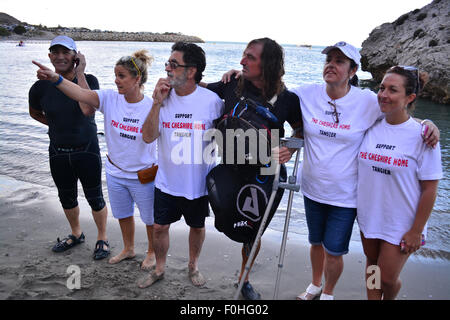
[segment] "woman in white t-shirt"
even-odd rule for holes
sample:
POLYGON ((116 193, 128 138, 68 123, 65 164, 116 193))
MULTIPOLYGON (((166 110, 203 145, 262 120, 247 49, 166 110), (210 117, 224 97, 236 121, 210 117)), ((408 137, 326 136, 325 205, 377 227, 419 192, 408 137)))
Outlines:
POLYGON ((138 206, 141 217, 146 226, 148 238, 148 248, 146 257, 141 265, 142 269, 150 269, 155 263, 152 238, 154 219, 153 209, 154 195, 154 181, 144 184, 139 181, 137 171, 155 166, 157 161, 156 142, 149 144, 145 143, 142 138, 142 126, 152 106, 152 99, 144 95, 143 88, 148 76, 147 70, 153 59, 145 50, 135 52, 132 56, 125 56, 118 60, 114 68, 117 90, 98 90, 94 91, 83 89, 38 63, 33 62, 39 66, 38 77, 43 80, 50 80, 65 94, 74 100, 88 104, 104 114, 104 121, 105 135, 108 152, 105 168, 110 204, 114 217, 118 219, 121 228, 124 245, 124 249, 117 255, 110 259, 109 263, 114 264, 126 259, 134 258, 134 236, 135 232, 134 213, 134 204, 138 206))
POLYGON ((301 179, 301 188, 304 196, 305 210, 311 247, 310 254, 312 269, 312 281, 305 291, 296 298, 300 300, 311 300, 320 295, 320 299, 333 299, 333 290, 343 270, 343 255, 347 254, 356 212, 357 154, 366 130, 381 116, 374 93, 369 90, 363 90, 354 85, 357 80, 356 74, 360 61, 360 54, 356 48, 346 42, 340 42, 326 48, 321 52, 327 55, 323 71, 324 83, 301 86, 293 90, 300 98, 304 128, 304 158, 301 179), (325 274, 325 281, 322 292, 322 278, 325 274))
POLYGON ((442 177, 441 155, 439 144, 434 148, 426 146, 422 139, 422 126, 409 116, 414 107, 414 102, 419 91, 425 83, 426 73, 419 73, 418 68, 397 66, 389 69, 383 79, 378 94, 378 100, 381 111, 385 114, 385 118, 368 130, 361 146, 358 158, 358 182, 357 219, 361 232, 361 238, 366 258, 366 268, 372 267, 366 274, 366 280, 373 275, 373 266, 378 266, 381 275, 380 288, 373 285, 367 286, 368 299, 395 299, 401 287, 399 275, 410 254, 416 251, 426 242, 426 223, 431 213, 436 197, 438 182, 442 177))

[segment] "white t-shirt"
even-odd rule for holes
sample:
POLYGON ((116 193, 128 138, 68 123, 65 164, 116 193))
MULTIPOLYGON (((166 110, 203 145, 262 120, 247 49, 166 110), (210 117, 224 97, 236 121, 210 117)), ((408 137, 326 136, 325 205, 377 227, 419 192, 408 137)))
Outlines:
POLYGON ((173 89, 161 106, 159 118, 158 156, 159 162, 159 167, 155 182, 155 186, 164 192, 176 196, 181 196, 191 200, 207 195, 206 176, 215 165, 215 144, 209 139, 202 141, 205 131, 213 127, 213 121, 222 115, 224 106, 223 102, 214 92, 198 86, 194 92, 186 96, 178 96, 173 89))
MULTIPOLYGON (((426 146, 421 136, 421 125, 411 118, 407 121, 398 125, 390 125, 384 119, 376 123, 367 133, 361 146, 358 158, 358 194, 357 219, 361 230, 366 238, 381 239, 398 246, 404 234, 411 228, 414 221, 421 191, 419 180, 437 180, 442 178, 441 154, 439 143, 435 149, 426 146)), ((426 225, 423 232, 426 237, 426 225)))
POLYGON ((357 166, 357 155, 366 130, 382 115, 378 105, 376 95, 369 90, 364 90, 352 86, 349 92, 343 97, 333 101, 326 92, 326 84, 314 84, 297 87, 292 91, 299 96, 304 128, 304 156, 301 179, 301 188, 304 195, 314 201, 335 206, 351 208, 356 208, 357 166), (334 109, 328 102, 335 102, 338 115, 339 123, 334 122, 332 114, 334 109))
POLYGON ((146 96, 140 102, 134 103, 128 103, 124 96, 113 90, 96 90, 100 102, 99 109, 104 115, 104 121, 105 137, 109 156, 114 163, 123 170, 122 170, 111 164, 107 158, 105 161, 105 169, 108 174, 121 178, 137 179, 137 171, 149 167, 157 163, 156 142, 148 144, 143 141, 142 136, 142 127, 146 118, 150 111, 153 103, 152 99, 146 96))

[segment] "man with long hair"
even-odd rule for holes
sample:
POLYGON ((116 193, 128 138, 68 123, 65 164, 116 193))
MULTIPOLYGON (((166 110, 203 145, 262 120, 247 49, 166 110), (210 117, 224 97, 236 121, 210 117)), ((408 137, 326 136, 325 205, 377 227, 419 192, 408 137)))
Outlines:
MULTIPOLYGON (((222 81, 208 84, 202 84, 219 95, 225 102, 225 114, 230 112, 242 98, 249 98, 264 106, 270 106, 270 110, 278 120, 280 137, 284 136, 283 124, 287 120, 298 137, 301 135, 302 121, 300 107, 298 97, 286 89, 282 79, 285 72, 284 67, 284 54, 283 49, 278 43, 271 39, 267 38, 261 38, 250 41, 243 52, 243 56, 240 63, 242 66, 239 79, 235 77, 231 77, 230 82, 226 83, 222 81)), ((246 300, 256 300, 261 298, 260 294, 255 291, 250 283, 247 274, 241 293, 246 300)), ((243 244, 242 251, 242 265, 239 280, 242 278, 252 247, 254 244, 253 240, 243 244)), ((289 150, 284 147, 279 150, 279 159, 280 163, 288 162, 294 150, 289 150)), ((252 266, 260 248, 260 242, 258 242, 255 256, 251 264, 252 266)))

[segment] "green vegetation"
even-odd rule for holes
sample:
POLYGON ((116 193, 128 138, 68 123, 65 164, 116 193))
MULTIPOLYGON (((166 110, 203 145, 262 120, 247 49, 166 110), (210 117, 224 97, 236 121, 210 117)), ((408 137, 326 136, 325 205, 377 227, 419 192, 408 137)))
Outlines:
POLYGON ((26 28, 20 25, 19 25, 17 26, 13 29, 13 32, 20 35, 24 34, 27 30, 25 29, 26 28))
POLYGON ((9 32, 6 28, 0 27, 0 36, 9 36, 11 34, 10 31, 9 32))

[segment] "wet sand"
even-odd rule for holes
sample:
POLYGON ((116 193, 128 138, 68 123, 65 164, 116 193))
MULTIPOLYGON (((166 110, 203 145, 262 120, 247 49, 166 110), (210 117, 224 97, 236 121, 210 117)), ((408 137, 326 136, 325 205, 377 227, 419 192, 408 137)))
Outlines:
MULTIPOLYGON (((207 219, 207 233, 199 264, 200 269, 208 282, 201 288, 194 287, 187 276, 188 250, 188 229, 182 220, 171 226, 169 255, 164 279, 150 287, 143 289, 138 288, 137 282, 148 274, 140 269, 140 263, 144 258, 147 245, 145 228, 137 215, 136 219, 135 258, 115 265, 108 264, 106 260, 96 261, 92 259, 97 233, 88 205, 84 199, 80 197, 81 225, 86 237, 86 242, 63 253, 53 253, 51 249, 57 237, 64 238, 70 231, 54 190, 17 181, 0 175, 0 299, 5 300, 198 300, 228 301, 233 299, 241 260, 240 255, 241 244, 234 242, 215 229, 212 216, 207 219), (70 266, 77 266, 81 272, 80 289, 69 289, 67 285, 70 275, 67 271, 70 266)), ((426 258, 414 255, 408 262, 401 275, 403 286, 397 298, 403 300, 448 300, 450 296, 450 265, 448 260, 426 258)), ((311 270, 309 259, 309 246, 305 238, 297 235, 290 235, 287 244, 278 299, 283 300, 294 300, 296 295, 303 291, 310 282, 311 270)), ((262 247, 250 275, 251 284, 261 293, 263 299, 272 300, 273 296, 282 234, 268 229, 262 239, 262 247)), ((344 271, 336 287, 335 296, 336 300, 366 300, 364 274, 365 261, 360 242, 352 241, 349 254, 344 257, 344 271)), ((113 255, 119 253, 123 247, 119 223, 108 213, 108 235, 113 255)))

